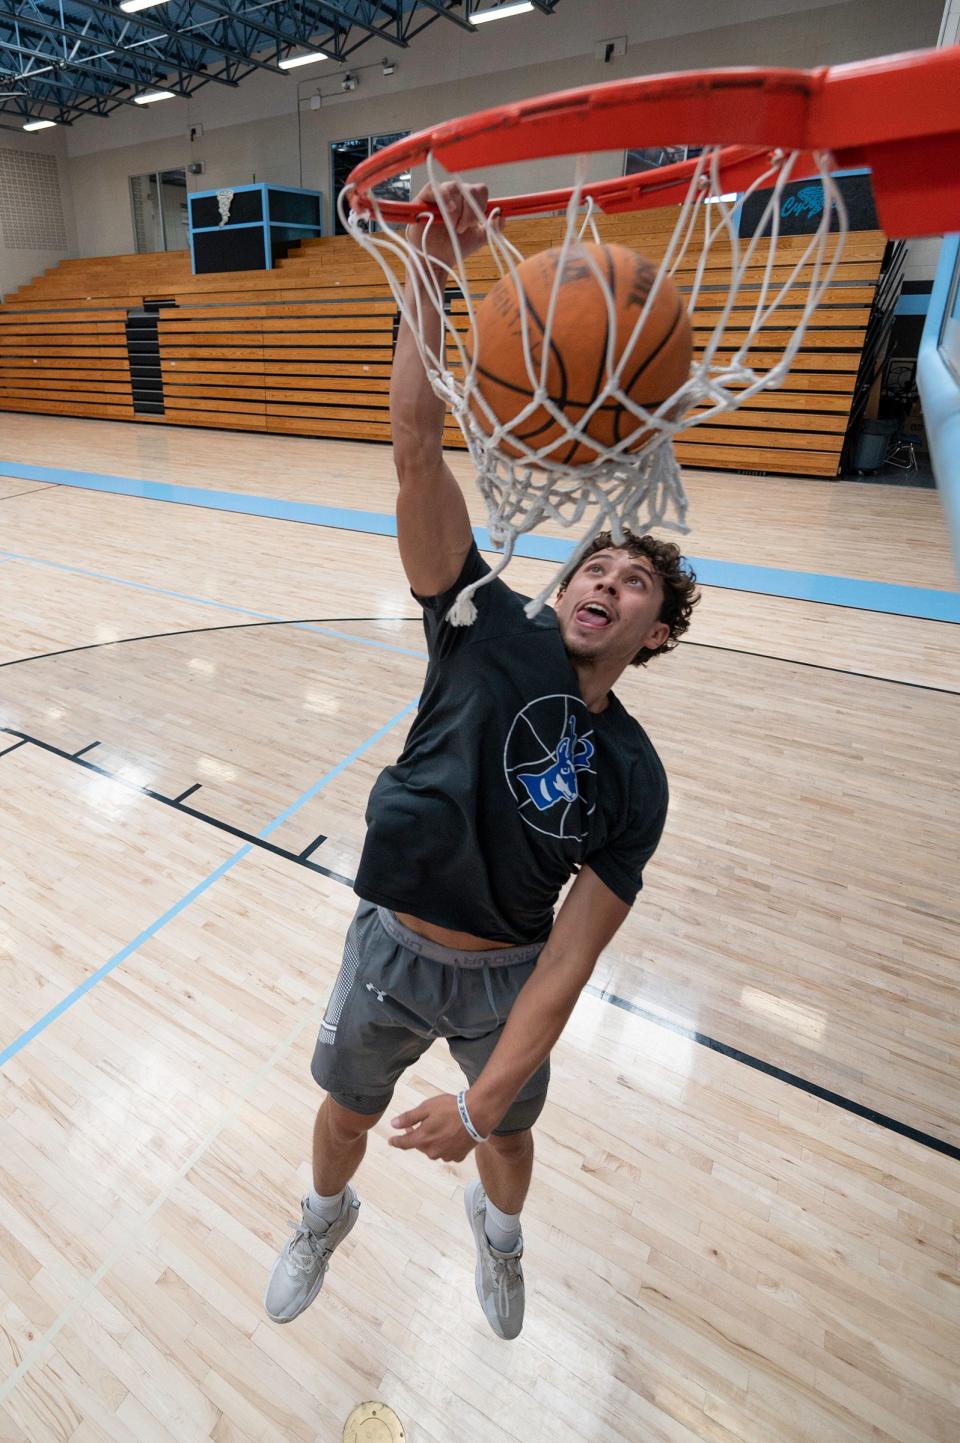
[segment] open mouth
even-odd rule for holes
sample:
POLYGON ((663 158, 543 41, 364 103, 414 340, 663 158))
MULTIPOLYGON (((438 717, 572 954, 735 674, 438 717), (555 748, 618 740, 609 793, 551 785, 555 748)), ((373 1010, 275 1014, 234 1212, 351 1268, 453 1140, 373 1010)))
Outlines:
POLYGON ((580 606, 575 613, 575 618, 579 624, 594 629, 602 629, 611 624, 613 618, 605 606, 601 603, 590 601, 580 606))

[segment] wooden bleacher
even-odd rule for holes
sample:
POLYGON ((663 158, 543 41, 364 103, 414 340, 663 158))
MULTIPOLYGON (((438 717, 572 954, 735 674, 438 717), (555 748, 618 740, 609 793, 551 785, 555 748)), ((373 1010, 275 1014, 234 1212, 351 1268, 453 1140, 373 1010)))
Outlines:
MULTIPOLYGON (((228 272, 193 277, 187 252, 67 260, 10 295, 0 310, 0 410, 380 441, 389 440, 388 394, 396 306, 378 266, 347 236, 306 241, 272 271, 228 272), (158 317, 164 413, 149 416, 135 411, 125 329, 127 312, 152 301, 167 302, 158 317)), ((843 258, 782 389, 755 397, 737 412, 717 418, 677 439, 680 463, 696 467, 834 477, 838 469, 861 352, 886 242, 881 231, 848 235, 843 258)), ((655 259, 661 255, 677 212, 669 209, 599 219, 602 238, 632 246, 655 259)), ((729 251, 718 245, 711 250, 709 277, 693 319, 696 344, 705 343, 729 279, 729 251)), ((525 255, 559 242, 562 223, 558 217, 511 222, 507 235, 525 255)), ((808 238, 782 237, 771 279, 786 281, 808 238)), ((467 264, 472 293, 481 296, 496 277, 489 253, 482 252, 467 264)), ((768 332, 771 362, 790 337, 789 325, 801 312, 781 310, 768 332)), ((742 339, 749 312, 733 312, 723 339, 732 347, 742 339)), ((759 286, 766 252, 763 248, 747 285, 759 286)), ((687 264, 675 277, 688 290, 693 269, 687 264)), ((452 423, 445 434, 449 446, 463 445, 452 423)))

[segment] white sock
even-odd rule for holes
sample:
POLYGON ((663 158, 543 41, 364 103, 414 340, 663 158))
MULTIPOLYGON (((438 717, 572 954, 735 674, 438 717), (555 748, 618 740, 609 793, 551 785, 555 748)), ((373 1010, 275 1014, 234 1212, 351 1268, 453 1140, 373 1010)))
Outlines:
POLYGON ((330 1224, 339 1217, 345 1189, 336 1194, 328 1196, 320 1195, 312 1190, 308 1196, 308 1205, 311 1211, 330 1224))
POLYGON ((486 1236, 492 1247, 501 1252, 512 1253, 520 1239, 521 1229, 520 1214, 507 1214, 498 1209, 487 1196, 486 1203, 484 1224, 486 1236))

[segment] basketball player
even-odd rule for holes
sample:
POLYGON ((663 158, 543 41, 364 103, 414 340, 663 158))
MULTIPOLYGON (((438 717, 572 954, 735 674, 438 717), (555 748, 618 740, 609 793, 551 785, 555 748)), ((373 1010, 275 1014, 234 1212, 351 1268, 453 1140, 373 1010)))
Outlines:
MULTIPOLYGON (((610 691, 625 668, 671 649, 686 630, 697 595, 694 578, 675 546, 645 536, 618 547, 602 535, 560 592, 556 607, 527 620, 522 599, 498 579, 476 593, 477 619, 471 627, 453 628, 444 618, 459 589, 489 571, 474 545, 465 501, 441 454, 444 405, 430 389, 412 333, 401 325, 391 381, 393 448, 399 483, 397 530, 403 568, 423 611, 429 659, 420 708, 399 760, 381 774, 368 801, 366 837, 355 887, 362 901, 346 937, 343 961, 316 1044, 312 1073, 327 1094, 314 1123, 313 1190, 302 1202, 302 1219, 274 1265, 264 1298, 273 1321, 290 1322, 312 1302, 322 1286, 331 1255, 357 1221, 359 1202, 350 1182, 365 1152, 367 1134, 387 1109, 399 1076, 439 1037, 445 1038, 469 1085, 458 1095, 436 1095, 393 1120, 392 1146, 459 1163, 475 1148, 478 1176, 466 1189, 466 1210, 476 1245, 476 1289, 487 1320, 499 1338, 516 1338, 524 1317, 521 1211, 530 1184, 534 1150, 531 1130, 546 1101, 550 1053, 603 949, 628 915, 664 825, 668 797, 664 771, 650 740, 610 691), (554 919, 559 892, 573 873, 576 879, 554 919)), ((453 183, 439 192, 467 256, 482 244, 483 234, 453 183)), ((440 262, 451 260, 451 243, 439 222, 427 231, 427 251, 440 262)), ((439 353, 440 318, 432 313, 433 350, 439 353)))

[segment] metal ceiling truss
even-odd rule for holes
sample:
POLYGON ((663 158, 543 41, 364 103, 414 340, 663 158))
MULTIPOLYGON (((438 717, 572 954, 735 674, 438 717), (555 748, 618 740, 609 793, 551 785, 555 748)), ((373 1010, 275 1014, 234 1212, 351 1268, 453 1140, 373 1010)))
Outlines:
MULTIPOLYGON (((210 81, 234 87, 255 69, 285 74, 278 62, 298 50, 320 50, 341 64, 360 47, 376 40, 403 49, 425 28, 442 18, 472 33, 471 14, 491 6, 472 0, 241 0, 171 0, 159 9, 127 14, 105 0, 0 0, 0 129, 18 129, 27 121, 46 118, 66 125, 85 115, 105 116, 149 89, 161 88, 186 98, 210 81)), ((560 0, 530 0, 537 10, 551 15, 560 0)))

